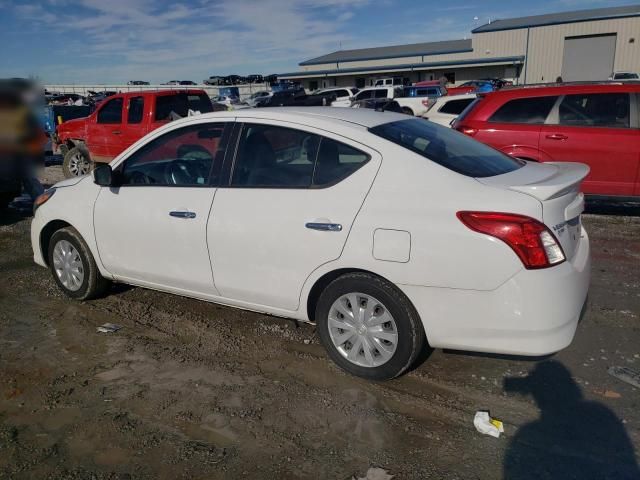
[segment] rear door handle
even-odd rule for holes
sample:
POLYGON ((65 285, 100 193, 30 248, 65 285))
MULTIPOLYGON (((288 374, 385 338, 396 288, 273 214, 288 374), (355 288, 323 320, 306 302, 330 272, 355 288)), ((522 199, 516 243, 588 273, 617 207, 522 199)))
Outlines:
POLYGON ((185 211, 173 211, 169 212, 170 216, 178 218, 191 219, 196 218, 196 214, 195 212, 185 211))
POLYGON ((564 140, 568 139, 568 136, 561 134, 550 134, 545 136, 547 137, 545 138, 552 140, 564 140))
POLYGON ((342 230, 342 224, 330 223, 309 222, 305 224, 306 228, 314 230, 325 231, 331 231, 338 232, 342 230))
POLYGON ((112 130, 112 134, 116 135, 120 135, 121 133, 122 132, 118 130, 114 130, 113 132, 112 130))

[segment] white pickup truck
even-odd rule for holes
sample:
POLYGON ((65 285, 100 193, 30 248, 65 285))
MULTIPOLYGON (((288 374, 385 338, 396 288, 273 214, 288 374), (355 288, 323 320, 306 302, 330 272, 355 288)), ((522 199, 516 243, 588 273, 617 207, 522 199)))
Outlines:
POLYGON ((354 105, 357 105, 357 102, 373 98, 389 98, 395 100, 400 106, 404 113, 420 117, 424 115, 435 102, 435 98, 426 96, 420 97, 412 97, 404 96, 404 92, 403 87, 393 86, 387 86, 385 87, 371 87, 360 90, 353 98, 354 105))

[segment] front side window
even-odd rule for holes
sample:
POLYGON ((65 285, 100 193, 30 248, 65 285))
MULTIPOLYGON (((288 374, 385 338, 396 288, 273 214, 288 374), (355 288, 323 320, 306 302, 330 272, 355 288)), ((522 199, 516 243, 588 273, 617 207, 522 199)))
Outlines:
POLYGON ((97 115, 97 124, 120 124, 122 120, 123 97, 119 97, 108 101, 105 104, 99 111, 97 115))
POLYGON ((569 126, 583 126, 617 128, 629 128, 630 124, 630 98, 628 94, 624 93, 605 93, 601 94, 588 94, 566 95, 560 104, 559 109, 559 124, 569 126))
POLYGON ((244 187, 305 188, 311 185, 315 160, 321 137, 311 133, 293 129, 269 125, 245 124, 241 132, 233 170, 231 185, 244 187))
POLYGON ((121 185, 191 186, 204 186, 210 184, 217 184, 216 176, 224 154, 223 141, 223 136, 225 129, 225 123, 211 123, 190 126, 171 131, 153 140, 131 155, 116 171, 119 171, 121 185))
POLYGON ((388 90, 386 89, 377 89, 379 90, 375 90, 375 93, 374 98, 387 98, 388 96, 388 90))
POLYGON ((355 98, 356 101, 364 100, 372 98, 373 92, 372 90, 367 90, 365 91, 359 92, 355 98))
POLYGON ((451 100, 445 103, 439 110, 440 113, 458 115, 475 99, 473 98, 466 98, 468 99, 451 100))
POLYGON ((129 100, 128 117, 128 124, 134 124, 141 123, 143 118, 144 106, 144 97, 134 97, 129 100))
POLYGON ((535 97, 515 99, 507 102, 503 105, 493 114, 489 120, 490 122, 499 123, 542 124, 543 124, 554 105, 558 97, 556 96, 548 96, 544 97, 535 97))
POLYGON ((463 134, 449 128, 443 127, 422 119, 409 119, 379 125, 369 129, 370 132, 418 154, 448 169, 466 176, 475 177, 488 177, 507 173, 521 168, 525 162, 510 157, 488 146, 478 142, 463 134))

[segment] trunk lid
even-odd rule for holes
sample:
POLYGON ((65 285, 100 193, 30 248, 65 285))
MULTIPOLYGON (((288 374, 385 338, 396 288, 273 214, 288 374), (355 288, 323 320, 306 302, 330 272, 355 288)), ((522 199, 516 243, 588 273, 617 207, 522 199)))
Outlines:
POLYGON ((539 200, 542 205, 542 221, 553 233, 562 247, 566 258, 570 260, 573 256, 580 238, 581 226, 581 214, 584 209, 584 196, 580 191, 580 184, 589 172, 589 166, 578 163, 552 162, 542 163, 528 162, 524 167, 509 173, 492 177, 476 178, 479 182, 492 187, 507 189, 529 195, 539 200))

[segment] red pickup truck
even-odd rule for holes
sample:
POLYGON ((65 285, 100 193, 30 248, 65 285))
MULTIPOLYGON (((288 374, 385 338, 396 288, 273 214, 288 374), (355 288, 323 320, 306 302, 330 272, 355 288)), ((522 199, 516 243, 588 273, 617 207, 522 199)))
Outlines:
POLYGON ((188 115, 189 110, 205 113, 213 110, 211 101, 204 90, 181 90, 142 91, 122 93, 109 97, 88 117, 67 121, 57 127, 55 141, 64 155, 63 171, 66 177, 85 175, 92 169, 94 162, 109 162, 128 147, 148 133, 174 119, 188 115))

